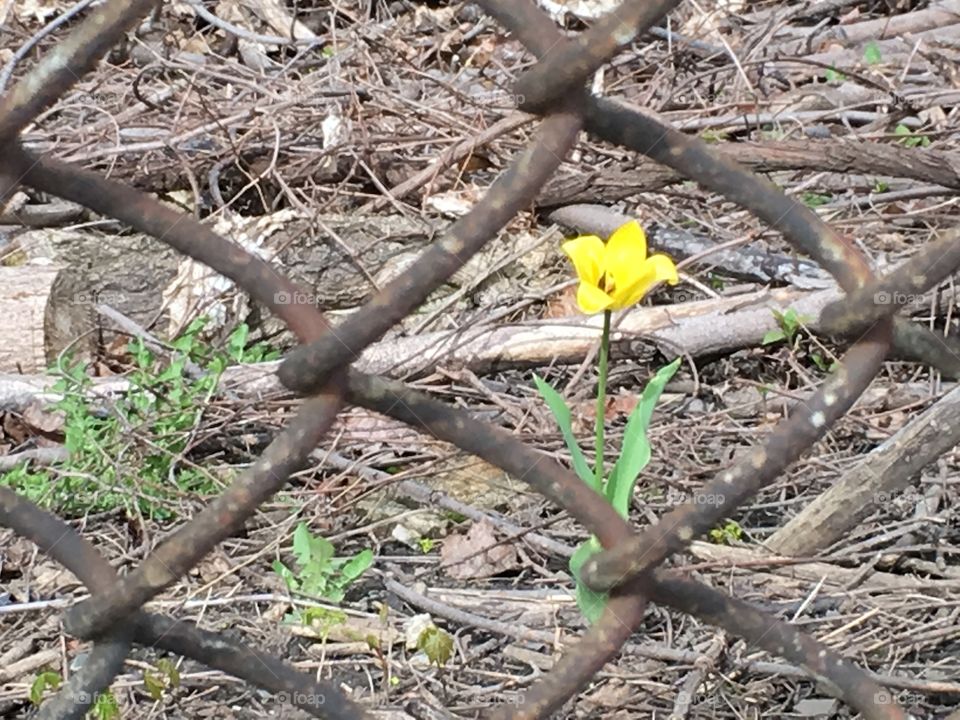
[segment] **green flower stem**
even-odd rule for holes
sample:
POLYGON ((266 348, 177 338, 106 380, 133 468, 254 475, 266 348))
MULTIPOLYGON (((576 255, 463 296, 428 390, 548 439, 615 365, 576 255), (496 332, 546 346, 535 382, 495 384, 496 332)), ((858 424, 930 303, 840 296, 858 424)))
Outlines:
POLYGON ((607 309, 604 313, 603 327, 599 354, 597 399, 595 431, 595 449, 596 453, 595 466, 595 488, 598 492, 603 493, 604 471, 604 439, 606 388, 607 381, 609 346, 611 311, 607 309))

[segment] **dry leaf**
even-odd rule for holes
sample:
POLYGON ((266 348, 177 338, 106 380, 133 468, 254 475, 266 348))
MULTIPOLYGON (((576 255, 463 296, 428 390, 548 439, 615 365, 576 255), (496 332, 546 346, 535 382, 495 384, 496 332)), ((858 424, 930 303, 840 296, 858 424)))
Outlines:
POLYGON ((454 535, 444 541, 441 551, 442 566, 450 577, 456 579, 474 579, 490 577, 519 566, 515 548, 511 545, 497 544, 492 523, 486 519, 474 523, 466 535, 454 535))
POLYGON ((51 411, 45 408, 34 399, 22 412, 21 419, 32 431, 45 436, 58 435, 62 432, 65 422, 65 414, 61 411, 51 411))
POLYGON ((576 286, 571 286, 554 295, 549 298, 544 314, 544 318, 563 318, 577 315, 579 311, 576 301, 576 294, 577 290, 576 286))

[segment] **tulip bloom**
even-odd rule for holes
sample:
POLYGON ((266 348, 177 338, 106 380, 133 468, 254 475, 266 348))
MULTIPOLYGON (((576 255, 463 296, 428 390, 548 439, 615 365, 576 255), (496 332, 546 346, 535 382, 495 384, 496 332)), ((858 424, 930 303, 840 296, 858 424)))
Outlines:
POLYGON ((581 311, 588 315, 603 311, 618 310, 635 305, 656 284, 662 280, 675 285, 679 280, 675 264, 667 255, 657 254, 647 257, 647 246, 645 233, 636 221, 630 221, 616 230, 605 244, 599 237, 592 235, 580 236, 563 244, 562 248, 574 264, 580 283, 577 294, 577 303, 581 311))

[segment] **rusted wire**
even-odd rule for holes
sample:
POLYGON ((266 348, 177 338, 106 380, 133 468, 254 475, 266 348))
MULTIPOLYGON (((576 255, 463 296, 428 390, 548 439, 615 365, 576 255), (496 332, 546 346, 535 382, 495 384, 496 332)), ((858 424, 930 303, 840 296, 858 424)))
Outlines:
POLYGON ((847 335, 861 331, 883 318, 891 315, 926 291, 935 286, 954 273, 960 264, 960 229, 947 232, 942 238, 927 244, 905 263, 883 276, 879 277, 848 293, 846 297, 827 306, 821 312, 820 321, 823 332, 847 335))
MULTIPOLYGON (((55 516, 38 508, 34 504, 5 487, 0 487, 0 524, 35 543, 41 551, 71 571, 93 592, 109 592, 116 580, 116 575, 108 563, 75 531, 55 516)), ((72 675, 67 686, 61 689, 41 707, 38 717, 48 720, 64 718, 79 720, 85 716, 99 694, 107 688, 122 667, 132 645, 132 629, 121 622, 107 634, 97 639, 83 666, 72 675)))
POLYGON ((680 4, 680 0, 627 0, 606 14, 585 31, 569 40, 560 39, 541 55, 540 60, 517 80, 515 88, 520 109, 535 113, 542 113, 559 99, 566 98, 571 91, 580 90, 587 79, 611 58, 619 50, 647 30, 680 4))
POLYGON ((775 478, 819 439, 833 422, 847 411, 869 384, 879 369, 889 347, 890 322, 885 320, 849 351, 838 368, 812 397, 798 404, 789 418, 781 422, 769 436, 763 446, 752 451, 749 457, 732 468, 717 475, 698 493, 698 497, 709 498, 710 502, 692 502, 679 506, 662 518, 660 522, 614 548, 587 560, 581 568, 581 579, 595 590, 606 590, 629 578, 658 566, 665 559, 713 527, 744 501, 775 478))
MULTIPOLYGON (((847 239, 840 235, 806 206, 787 196, 769 182, 740 166, 730 158, 714 152, 705 141, 686 135, 620 102, 596 97, 576 87, 577 103, 584 113, 586 129, 607 141, 632 149, 672 169, 749 210, 783 234, 784 238, 800 251, 810 256, 835 277, 842 288, 849 292, 869 281, 873 277, 866 260, 847 239)), ((528 0, 478 0, 479 5, 511 31, 535 55, 542 57, 565 40, 546 15, 528 0)), ((936 336, 930 329, 896 318, 893 344, 901 357, 931 364, 952 377, 960 377, 960 340, 936 336)))
POLYGON ((381 337, 396 323, 425 301, 430 294, 451 277, 501 228, 534 198, 540 187, 554 172, 575 141, 582 121, 573 113, 561 111, 545 119, 530 147, 521 154, 468 214, 455 223, 444 237, 426 250, 411 268, 388 284, 359 310, 311 344, 296 349, 289 354, 278 370, 280 381, 290 389, 303 394, 315 391, 334 369, 354 361, 365 348, 381 337))
MULTIPOLYGON (((511 715, 502 707, 488 717, 544 718, 589 681, 596 669, 612 659, 642 619, 646 593, 650 598, 737 633, 738 621, 750 620, 741 633, 769 652, 783 655, 816 672, 827 672, 831 666, 845 670, 833 680, 841 695, 868 718, 895 720, 903 717, 898 707, 866 705, 862 699, 874 697, 881 689, 867 676, 811 638, 798 645, 796 630, 743 603, 737 602, 687 578, 682 596, 660 588, 661 582, 677 583, 675 576, 640 572, 630 575, 637 580, 625 584, 622 576, 609 585, 617 587, 602 617, 561 660, 550 673, 525 692, 525 703, 511 715)), ((605 547, 633 546, 647 536, 633 536, 627 523, 569 470, 538 454, 509 433, 472 418, 468 413, 451 408, 398 382, 351 371, 348 380, 348 399, 353 404, 393 417, 472 453, 528 484, 570 512, 601 540, 605 547)), ((845 359, 852 365, 865 361, 869 366, 859 375, 868 382, 882 358, 883 343, 876 343, 881 354, 870 367, 870 352, 865 341, 845 359)), ((647 533, 661 546, 672 540, 680 542, 672 550, 680 549, 690 541, 674 533, 656 534, 658 528, 676 528, 671 513, 647 533)), ((837 379, 837 383, 859 396, 856 388, 837 379)), ((710 485, 697 495, 712 499, 710 485)), ((693 505, 684 517, 703 512, 693 505)), ((615 552, 601 557, 618 557, 615 552)))
MULTIPOLYGON (((274 693, 285 693, 289 701, 316 716, 341 720, 360 720, 366 716, 361 708, 350 700, 332 683, 316 680, 267 654, 249 648, 218 633, 212 633, 161 615, 135 612, 128 623, 118 622, 114 630, 95 643, 83 666, 72 675, 69 685, 42 705, 38 718, 82 718, 99 693, 106 689, 122 666, 133 640, 144 646, 157 647, 195 659, 211 667, 233 675, 274 693)), ((75 574, 92 593, 108 592, 119 579, 111 566, 90 543, 66 523, 5 487, 0 487, 0 523, 35 543, 40 550, 75 574)))
POLYGON ((109 0, 89 14, 63 41, 59 42, 7 93, 0 97, 0 148, 33 120, 38 114, 51 105, 69 89, 86 73, 90 71, 123 34, 156 5, 156 0, 109 0))
POLYGON ((701 143, 619 103, 590 96, 582 87, 588 76, 678 2, 631 0, 571 41, 565 41, 546 16, 528 0, 481 0, 480 4, 542 59, 517 82, 524 108, 549 113, 534 140, 474 209, 422 255, 416 264, 335 329, 312 304, 285 302, 301 295, 301 289, 259 259, 199 223, 126 186, 19 148, 16 134, 88 69, 154 2, 108 0, 63 41, 0 102, 1 198, 20 182, 120 220, 220 272, 281 318, 303 343, 281 365, 280 378, 290 388, 314 394, 261 458, 220 496, 123 578, 69 525, 0 487, 0 521, 79 576, 92 594, 65 614, 67 632, 94 641, 94 649, 69 686, 42 706, 42 717, 80 717, 117 673, 133 641, 180 653, 279 693, 317 717, 355 720, 366 715, 331 683, 318 683, 278 660, 213 633, 141 610, 142 605, 187 572, 215 545, 230 535, 305 462, 346 401, 395 417, 477 455, 526 482, 565 509, 600 539, 605 551, 584 564, 582 578, 598 589, 612 591, 603 616, 563 657, 552 672, 530 687, 520 708, 500 707, 491 717, 540 718, 559 708, 614 656, 640 624, 649 599, 725 628, 804 667, 870 720, 903 720, 900 707, 874 701, 880 688, 859 669, 793 627, 691 579, 657 570, 666 558, 706 531, 805 452, 852 404, 875 375, 891 344, 949 372, 960 370, 957 341, 944 341, 922 328, 891 317, 897 306, 869 310, 875 292, 921 292, 947 275, 960 260, 956 243, 935 243, 904 267, 877 281, 857 249, 805 207, 701 143), (537 453, 510 434, 395 382, 348 369, 356 356, 423 301, 532 199, 567 153, 581 128, 655 159, 752 211, 825 267, 847 292, 843 311, 827 312, 845 333, 857 327, 848 317, 866 309, 874 327, 848 351, 839 369, 743 463, 713 479, 700 494, 712 503, 679 507, 640 535, 571 471, 537 453))
POLYGON ((899 706, 877 701, 887 696, 884 689, 857 666, 788 623, 775 619, 740 600, 722 594, 677 573, 659 571, 655 574, 656 582, 649 587, 651 600, 696 616, 715 626, 721 627, 748 640, 756 645, 803 667, 839 697, 859 711, 866 720, 906 720, 907 715, 899 706))

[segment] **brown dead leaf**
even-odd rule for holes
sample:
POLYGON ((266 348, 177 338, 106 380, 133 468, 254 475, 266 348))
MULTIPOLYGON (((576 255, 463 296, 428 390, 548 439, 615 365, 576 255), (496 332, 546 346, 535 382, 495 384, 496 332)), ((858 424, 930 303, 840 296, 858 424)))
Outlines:
POLYGON ((3 418, 3 432, 5 437, 13 441, 16 446, 22 443, 31 435, 29 428, 18 415, 11 413, 7 413, 3 418))
POLYGON ((0 531, 0 572, 8 576, 22 572, 31 562, 35 553, 35 549, 32 543, 25 539, 15 535, 12 531, 0 531))
POLYGON ((608 399, 606 407, 606 419, 611 420, 616 419, 618 416, 629 417, 637 405, 640 399, 640 395, 622 392, 608 399))
POLYGON ((516 549, 511 545, 497 544, 493 524, 489 520, 484 519, 474 523, 466 535, 454 535, 445 540, 441 549, 442 566, 451 578, 464 580, 490 577, 519 566, 518 565, 516 549))
POLYGON ((53 436, 61 437, 65 422, 65 414, 61 411, 52 411, 42 405, 34 399, 22 412, 21 419, 33 432, 47 437, 53 436))
POLYGON ((544 314, 544 318, 561 318, 579 315, 579 310, 576 301, 576 286, 571 286, 552 296, 548 299, 544 314))

